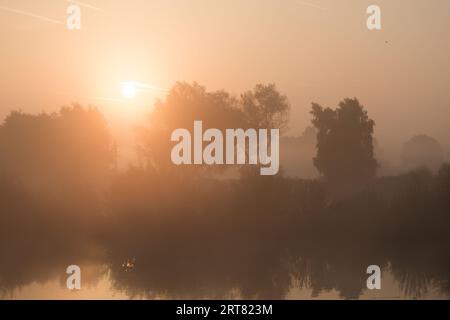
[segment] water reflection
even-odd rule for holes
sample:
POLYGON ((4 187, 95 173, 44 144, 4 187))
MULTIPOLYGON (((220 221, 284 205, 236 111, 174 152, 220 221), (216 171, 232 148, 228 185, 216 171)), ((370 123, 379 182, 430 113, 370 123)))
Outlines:
MULTIPOLYGON (((3 298, 26 297, 35 291, 36 297, 45 297, 56 279, 62 287, 66 281, 65 268, 72 263, 82 267, 82 284, 88 297, 152 298, 216 298, 283 299, 309 296, 354 299, 367 297, 366 282, 366 267, 373 264, 381 265, 385 280, 380 297, 450 297, 449 221, 446 189, 442 189, 434 176, 416 174, 380 180, 368 189, 338 201, 330 202, 319 182, 277 178, 231 181, 196 181, 191 179, 165 184, 160 189, 152 177, 128 175, 118 178, 103 210, 94 197, 80 197, 80 189, 73 188, 76 199, 56 197, 61 201, 37 199, 15 184, 2 183, 0 238, 0 288, 3 298), (38 287, 43 286, 41 296, 38 287), (170 200, 176 195, 177 201, 170 200)), ((64 299, 73 296, 61 294, 64 299)))

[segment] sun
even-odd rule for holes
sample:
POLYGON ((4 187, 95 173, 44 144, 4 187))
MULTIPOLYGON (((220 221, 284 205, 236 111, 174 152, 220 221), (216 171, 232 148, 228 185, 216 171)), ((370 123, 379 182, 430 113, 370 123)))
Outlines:
POLYGON ((124 98, 131 99, 135 98, 137 94, 137 87, 134 83, 130 82, 127 82, 122 84, 122 94, 124 98))

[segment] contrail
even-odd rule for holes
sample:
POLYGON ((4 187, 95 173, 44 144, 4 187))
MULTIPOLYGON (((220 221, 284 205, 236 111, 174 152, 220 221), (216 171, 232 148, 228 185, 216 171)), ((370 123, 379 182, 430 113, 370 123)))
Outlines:
POLYGON ((303 5, 311 7, 316 9, 323 10, 327 10, 327 8, 322 7, 318 5, 304 1, 298 0, 296 1, 303 5))
POLYGON ((38 15, 33 13, 24 11, 2 6, 0 6, 0 10, 2 10, 10 12, 27 16, 42 20, 43 21, 44 21, 57 24, 65 24, 61 21, 55 20, 47 17, 38 15))
POLYGON ((67 0, 67 2, 71 3, 84 7, 98 11, 103 11, 102 9, 89 4, 87 4, 83 2, 71 0, 67 0))

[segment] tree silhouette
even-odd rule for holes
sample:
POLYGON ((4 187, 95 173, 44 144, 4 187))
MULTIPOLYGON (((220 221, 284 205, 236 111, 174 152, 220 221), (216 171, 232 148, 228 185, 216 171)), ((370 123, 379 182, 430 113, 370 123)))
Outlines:
POLYGON ((409 140, 404 144, 401 156, 404 169, 408 170, 415 170, 424 167, 435 172, 440 168, 444 161, 444 152, 438 141, 432 137, 425 135, 416 135, 409 140))
MULTIPOLYGON (((185 175, 193 172, 202 174, 221 171, 227 166, 174 166, 170 158, 171 150, 173 143, 170 138, 171 134, 175 129, 182 128, 192 130, 194 121, 201 119, 204 131, 210 128, 216 128, 223 131, 227 129, 238 128, 246 129, 251 128, 284 128, 286 125, 289 106, 286 96, 279 93, 273 84, 266 85, 258 84, 254 89, 243 94, 238 98, 234 97, 224 90, 214 91, 207 91, 206 88, 196 83, 177 82, 171 89, 163 101, 158 101, 149 117, 149 121, 146 127, 139 128, 138 137, 138 148, 146 168, 150 168, 158 172, 177 172, 185 175)), ((258 167, 252 167, 251 172, 256 171, 258 167)))
POLYGON ((337 187, 344 192, 346 188, 352 189, 362 185, 375 176, 377 165, 373 150, 373 141, 374 121, 369 118, 367 112, 356 98, 352 99, 347 98, 338 104, 338 109, 324 108, 313 102, 311 113, 313 117, 312 124, 318 129, 317 142, 317 154, 314 160, 314 164, 319 171, 332 186, 337 187))
POLYGON ((263 128, 268 129, 272 128, 279 129, 284 129, 287 125, 289 110, 290 107, 286 96, 279 93, 275 85, 271 84, 266 85, 258 84, 253 90, 248 91, 241 95, 241 102, 244 113, 250 124, 255 128, 263 128))
POLYGON ((32 187, 58 189, 63 185, 86 184, 98 186, 106 176, 111 168, 113 158, 110 137, 106 122, 101 114, 95 108, 84 108, 78 105, 62 108, 59 112, 50 114, 44 113, 33 115, 15 111, 10 113, 0 127, 0 174, 32 187))
MULTIPOLYGON (((158 101, 149 117, 149 121, 145 127, 139 128, 138 133, 138 147, 144 162, 145 167, 163 173, 175 170, 179 173, 187 174, 192 171, 199 173, 198 168, 202 171, 206 170, 206 166, 186 166, 176 167, 172 162, 170 158, 171 150, 173 143, 170 138, 173 131, 179 128, 185 128, 192 132, 194 121, 199 120, 203 121, 203 130, 210 128, 217 128, 223 130, 227 128, 244 128, 247 126, 243 114, 238 105, 238 101, 228 93, 222 90, 220 91, 208 92, 206 88, 196 83, 177 82, 168 93, 164 101, 158 101)), ((207 172, 219 170, 221 166, 209 166, 207 172)))

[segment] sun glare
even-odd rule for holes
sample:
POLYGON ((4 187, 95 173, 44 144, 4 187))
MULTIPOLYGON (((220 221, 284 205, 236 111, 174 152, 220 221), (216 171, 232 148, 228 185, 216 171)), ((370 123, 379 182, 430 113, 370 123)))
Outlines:
POLYGON ((124 98, 131 99, 135 98, 137 94, 137 88, 135 84, 130 82, 129 82, 122 84, 122 94, 124 98))

